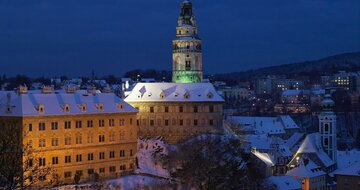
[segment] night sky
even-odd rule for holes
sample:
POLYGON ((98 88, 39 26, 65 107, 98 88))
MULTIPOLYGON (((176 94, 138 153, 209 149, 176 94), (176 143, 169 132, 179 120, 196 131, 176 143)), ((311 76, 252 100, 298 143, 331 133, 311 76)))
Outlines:
MULTIPOLYGON (((0 0, 0 74, 4 73, 10 76, 18 74, 24 74, 32 76, 58 76, 62 75, 77 76, 90 76, 92 69, 100 76, 111 74, 118 76, 129 70, 140 68, 145 69, 171 70, 171 41, 175 36, 175 30, 181 0, 21 0, 0 0)), ((203 41, 203 64, 204 72, 208 74, 223 72, 242 71, 272 65, 316 59, 340 53, 360 51, 360 0, 354 0, 196 0, 192 0, 199 29, 199 34, 203 41)))

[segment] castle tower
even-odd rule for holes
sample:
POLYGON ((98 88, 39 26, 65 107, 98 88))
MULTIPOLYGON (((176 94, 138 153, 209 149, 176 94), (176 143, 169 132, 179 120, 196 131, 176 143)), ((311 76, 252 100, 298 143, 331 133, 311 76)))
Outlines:
POLYGON ((318 117, 319 119, 319 129, 321 144, 324 150, 333 161, 336 162, 337 160, 337 139, 336 134, 337 136, 336 127, 336 115, 333 109, 335 104, 333 100, 331 99, 330 88, 326 87, 325 91, 325 95, 324 98, 321 103, 322 109, 318 117))
POLYGON ((192 8, 192 3, 188 1, 184 1, 181 5, 181 11, 180 15, 178 19, 178 25, 176 28, 176 39, 173 40, 173 75, 172 81, 176 83, 194 83, 201 82, 202 78, 202 60, 201 41, 198 35, 197 27, 195 19, 192 8))

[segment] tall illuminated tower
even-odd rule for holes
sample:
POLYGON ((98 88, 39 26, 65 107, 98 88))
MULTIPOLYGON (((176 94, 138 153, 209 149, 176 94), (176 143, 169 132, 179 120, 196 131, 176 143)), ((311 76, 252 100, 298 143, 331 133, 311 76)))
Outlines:
POLYGON ((324 150, 332 160, 336 163, 337 159, 337 144, 336 119, 336 115, 333 109, 335 104, 331 97, 330 91, 330 87, 326 87, 325 91, 325 95, 324 98, 321 103, 322 105, 322 111, 320 112, 319 119, 319 129, 321 144, 324 150))
POLYGON ((176 39, 173 40, 173 75, 172 81, 176 83, 194 83, 201 82, 202 78, 202 58, 201 41, 198 36, 198 32, 194 14, 193 15, 192 4, 190 1, 184 1, 181 5, 181 11, 180 15, 178 19, 178 25, 176 28, 176 39))

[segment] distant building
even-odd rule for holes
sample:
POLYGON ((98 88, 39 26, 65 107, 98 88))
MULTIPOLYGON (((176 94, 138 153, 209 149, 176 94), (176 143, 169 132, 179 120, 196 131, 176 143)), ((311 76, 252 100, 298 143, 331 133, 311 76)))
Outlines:
POLYGON ((356 163, 346 168, 345 168, 335 171, 335 175, 337 184, 337 189, 345 190, 360 189, 360 162, 358 162, 356 163))

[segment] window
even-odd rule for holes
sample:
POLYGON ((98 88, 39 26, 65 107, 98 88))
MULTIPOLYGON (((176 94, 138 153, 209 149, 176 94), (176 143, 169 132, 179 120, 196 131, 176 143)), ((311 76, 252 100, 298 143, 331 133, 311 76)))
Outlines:
POLYGON ((90 175, 94 174, 94 169, 88 169, 88 174, 90 175))
POLYGON ((33 166, 33 159, 29 159, 28 162, 28 166, 31 167, 33 166))
POLYGON ((81 176, 83 175, 83 171, 81 170, 77 170, 76 173, 76 175, 81 176))
POLYGON ((88 143, 93 143, 93 134, 88 134, 88 143))
POLYGON ((120 126, 125 126, 125 119, 121 118, 123 119, 120 119, 119 123, 120 121, 120 126))
POLYGON ((71 174, 72 175, 70 171, 66 172, 64 172, 64 177, 67 178, 71 178, 71 174))
POLYGON ((125 150, 120 150, 120 157, 125 157, 125 150))
POLYGON ((111 142, 115 141, 115 133, 114 132, 110 132, 109 139, 110 143, 111 142))
POLYGON ((150 112, 153 113, 154 113, 154 107, 150 107, 150 112))
POLYGON ((99 135, 99 142, 105 142, 105 135, 101 135, 103 134, 99 135))
POLYGON ((52 146, 58 146, 58 138, 52 138, 52 146))
POLYGON ((121 171, 126 170, 126 165, 120 165, 120 170, 123 170, 121 171))
POLYGON ((87 122, 87 126, 88 128, 92 128, 93 126, 93 120, 88 120, 87 122))
POLYGON ((63 128, 67 129, 71 129, 71 121, 65 121, 64 124, 65 127, 63 128))
POLYGON ((40 124, 39 122, 39 131, 44 131, 46 128, 45 123, 41 122, 40 124))
POLYGON ((114 166, 110 166, 109 169, 110 173, 112 173, 116 171, 116 167, 114 166))
POLYGON ((212 112, 210 113, 214 112, 214 107, 215 106, 211 105, 209 107, 209 112, 212 112))
POLYGON ((169 107, 167 106, 166 105, 164 111, 167 112, 169 112, 169 107))
POLYGON ((194 106, 193 108, 193 112, 196 113, 198 112, 198 106, 194 106))
POLYGON ((39 158, 39 166, 45 166, 46 165, 46 161, 45 158, 39 158))
POLYGON ((81 162, 82 160, 82 154, 78 154, 77 156, 76 154, 76 162, 81 162))
POLYGON ((88 160, 91 161, 94 159, 93 153, 89 153, 88 156, 88 160))
POLYGON ((99 168, 99 173, 105 173, 105 168, 99 168))
POLYGON ((130 149, 130 156, 133 156, 133 151, 134 150, 130 149))
POLYGON ((209 120, 209 125, 212 126, 213 126, 213 120, 209 120))
POLYGON ((328 146, 328 138, 324 138, 324 145, 327 146, 328 146))
POLYGON ((150 121, 150 126, 154 126, 154 120, 152 118, 150 121))
POLYGON ((324 131, 327 132, 329 131, 329 125, 330 124, 326 123, 324 125, 324 131))
POLYGON ((183 110, 183 106, 179 106, 179 112, 181 112, 182 114, 183 110))
POLYGON ((46 147, 46 140, 44 139, 39 139, 39 147, 46 147))
POLYGON ((71 145, 71 137, 65 137, 65 145, 71 145))
POLYGON ((105 125, 105 124, 104 120, 99 120, 99 127, 104 127, 105 125))
POLYGON ((65 163, 71 163, 71 156, 65 156, 65 163))
POLYGON ((169 120, 167 118, 164 122, 166 127, 167 126, 169 125, 169 120))
POLYGON ((133 119, 131 117, 129 121, 130 125, 133 125, 133 119))
POLYGON ((120 133, 120 140, 125 140, 125 133, 126 132, 122 131, 120 133))
POLYGON ((109 158, 114 158, 115 156, 115 151, 110 151, 109 158))
POLYGON ((52 157, 52 163, 53 165, 57 165, 58 163, 58 157, 52 157))
POLYGON ((197 126, 198 124, 198 120, 196 118, 194 121, 194 126, 197 126))
POLYGON ((109 126, 111 127, 115 126, 115 122, 114 119, 109 119, 109 126))
POLYGON ((76 128, 82 128, 82 121, 76 121, 76 128))
POLYGON ((51 122, 51 129, 53 130, 57 130, 58 128, 58 122, 51 122))
POLYGON ((105 159, 105 153, 104 152, 100 152, 99 154, 99 158, 100 160, 105 159))
POLYGON ((185 65, 186 63, 185 68, 187 71, 191 70, 191 62, 189 61, 185 61, 185 65))
POLYGON ((32 131, 32 124, 30 123, 28 127, 28 130, 31 131, 32 131))
POLYGON ((78 134, 76 137, 76 144, 82 144, 82 138, 81 134, 78 134))
POLYGON ((179 121, 179 125, 182 126, 183 126, 183 119, 180 119, 179 121))
POLYGON ((140 124, 140 120, 138 119, 136 121, 138 127, 140 124))

